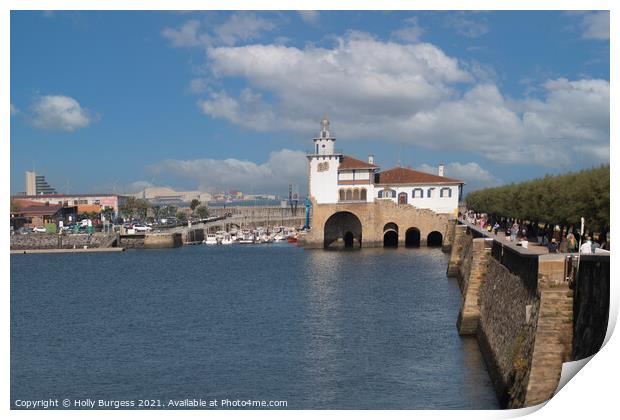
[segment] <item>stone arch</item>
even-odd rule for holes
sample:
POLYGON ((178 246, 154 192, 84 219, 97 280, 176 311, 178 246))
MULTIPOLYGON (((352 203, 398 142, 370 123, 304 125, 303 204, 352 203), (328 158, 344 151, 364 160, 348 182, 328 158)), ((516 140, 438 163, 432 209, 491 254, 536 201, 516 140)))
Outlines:
POLYGON ((390 223, 385 224, 383 230, 383 247, 396 248, 398 247, 398 236, 399 238, 398 229, 398 225, 392 222, 388 222, 390 223))
POLYGON ((427 246, 430 247, 441 247, 443 243, 443 237, 441 233, 437 231, 433 231, 428 234, 427 239, 427 246))
POLYGON ((346 211, 341 211, 335 213, 328 218, 324 226, 324 247, 326 248, 336 245, 342 247, 361 247, 362 243, 362 225, 360 219, 353 213, 346 211))
POLYGON ((420 230, 415 227, 411 227, 406 231, 405 236, 405 246, 408 247, 416 247, 416 248, 420 246, 420 230))

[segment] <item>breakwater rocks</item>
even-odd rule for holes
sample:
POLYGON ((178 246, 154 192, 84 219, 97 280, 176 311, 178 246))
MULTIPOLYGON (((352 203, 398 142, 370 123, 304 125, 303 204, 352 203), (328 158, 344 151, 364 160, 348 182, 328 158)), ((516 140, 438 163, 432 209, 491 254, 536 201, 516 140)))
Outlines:
POLYGON ((94 249, 118 247, 128 249, 146 249, 169 248, 179 247, 183 245, 182 235, 178 233, 152 234, 142 235, 121 235, 114 233, 74 234, 64 235, 40 233, 42 234, 15 235, 11 235, 10 250, 41 250, 64 249, 94 249))
POLYGON ((447 272, 449 277, 457 277, 462 294, 462 305, 457 321, 457 327, 461 335, 474 335, 477 339, 500 403, 503 407, 518 408, 536 405, 549 400, 557 389, 563 363, 587 357, 597 352, 602 345, 607 325, 609 308, 609 256, 579 256, 579 272, 572 270, 576 266, 576 256, 568 254, 540 254, 503 242, 472 226, 457 223, 454 227, 452 248, 447 272))
POLYGON ((10 245, 10 250, 47 249, 52 249, 93 248, 103 248, 112 247, 116 239, 116 234, 96 233, 91 235, 87 234, 77 234, 63 235, 43 233, 38 234, 34 234, 20 235, 16 234, 11 236, 10 245))

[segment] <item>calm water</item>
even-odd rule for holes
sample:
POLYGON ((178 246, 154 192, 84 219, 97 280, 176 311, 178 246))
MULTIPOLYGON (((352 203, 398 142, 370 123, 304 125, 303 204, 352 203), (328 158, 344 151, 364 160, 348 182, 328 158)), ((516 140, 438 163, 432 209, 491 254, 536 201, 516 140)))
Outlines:
POLYGON ((218 399, 287 400, 289 409, 332 409, 499 408, 475 340, 459 338, 455 325, 461 298, 457 283, 445 276, 447 256, 436 249, 369 249, 353 251, 305 251, 287 244, 276 245, 219 247, 191 246, 178 249, 99 254, 11 255, 11 405, 17 399, 156 399, 167 400, 189 398, 218 399))

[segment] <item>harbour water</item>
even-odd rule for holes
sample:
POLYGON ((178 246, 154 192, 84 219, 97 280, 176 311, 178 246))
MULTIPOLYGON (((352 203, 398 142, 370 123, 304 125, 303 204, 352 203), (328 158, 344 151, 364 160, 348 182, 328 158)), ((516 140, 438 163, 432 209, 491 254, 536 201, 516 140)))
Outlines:
POLYGON ((187 246, 179 249, 127 251, 123 253, 86 254, 11 255, 11 402, 52 398, 124 400, 217 399, 285 400, 290 409, 498 409, 493 389, 475 339, 459 337, 455 325, 461 298, 456 280, 445 278, 447 256, 437 249, 367 249, 347 251, 306 251, 285 243, 253 246, 187 246))

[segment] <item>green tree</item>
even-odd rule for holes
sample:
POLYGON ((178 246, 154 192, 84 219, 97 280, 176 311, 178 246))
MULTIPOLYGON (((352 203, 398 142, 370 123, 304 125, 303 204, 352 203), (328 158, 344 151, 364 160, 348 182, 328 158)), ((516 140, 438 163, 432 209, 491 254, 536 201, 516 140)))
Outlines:
POLYGON ((187 216, 185 212, 181 211, 177 211, 176 216, 176 217, 179 222, 183 222, 187 221, 187 216))
POLYGON ((204 205, 199 205, 201 206, 197 207, 195 211, 199 218, 203 219, 208 217, 209 212, 207 207, 204 205))
POLYGON ((194 214, 197 207, 198 208, 200 206, 201 202, 197 199, 193 199, 190 204, 190 208, 192 212, 192 214, 194 214))

